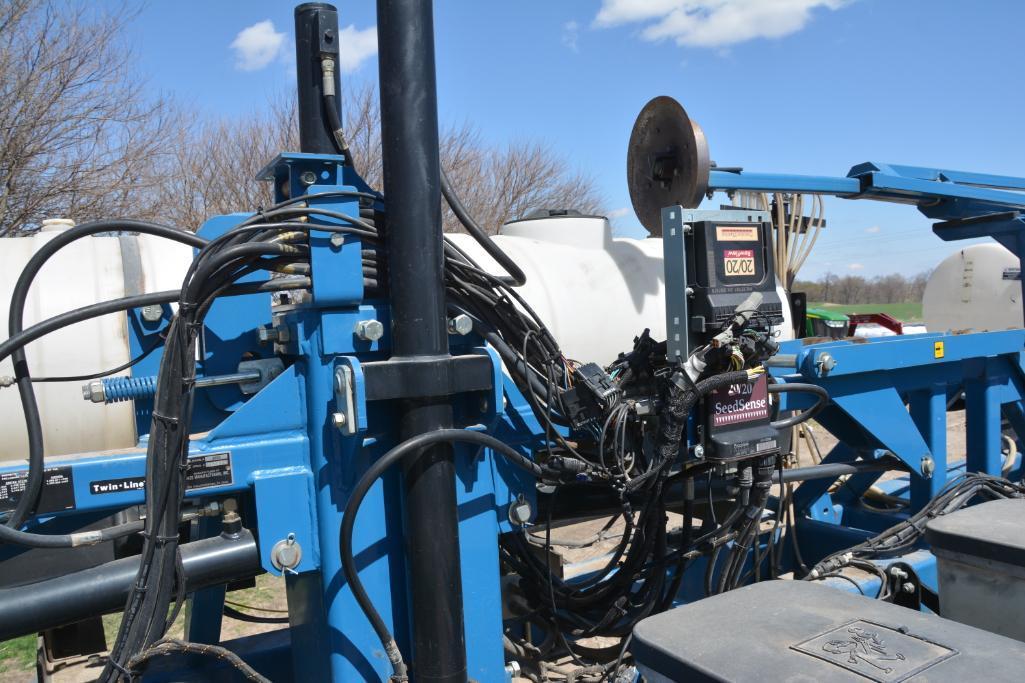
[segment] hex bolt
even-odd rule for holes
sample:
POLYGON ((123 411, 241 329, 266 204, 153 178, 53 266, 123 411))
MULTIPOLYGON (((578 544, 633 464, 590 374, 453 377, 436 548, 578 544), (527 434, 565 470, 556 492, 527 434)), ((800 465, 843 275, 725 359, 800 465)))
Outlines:
POLYGON ((693 453, 696 458, 703 458, 705 454, 705 450, 702 444, 698 444, 693 447, 693 453))
POLYGON ((342 429, 346 424, 346 417, 344 413, 338 412, 332 413, 332 422, 336 429, 342 429))
POLYGON ((935 468, 935 464, 933 460, 930 456, 926 455, 921 458, 920 469, 921 475, 927 479, 932 478, 935 468))
POLYGON ((375 319, 357 321, 354 332, 359 339, 366 341, 376 341, 382 338, 384 334, 384 327, 382 323, 375 319))
POLYGON ((900 567, 896 566, 891 566, 889 569, 889 574, 893 577, 897 579, 904 579, 908 578, 908 573, 900 567))
POLYGON ((94 380, 82 386, 84 400, 85 399, 97 403, 103 403, 105 400, 105 388, 103 382, 100 380, 94 380))
POLYGON ((152 304, 143 307, 141 310, 141 317, 148 322, 157 322, 163 318, 163 310, 161 305, 157 304, 152 304))
POLYGON ((467 314, 460 314, 447 320, 447 327, 449 334, 453 335, 464 336, 470 333, 473 328, 473 321, 467 314))
POLYGON ((305 171, 301 173, 299 178, 301 183, 308 186, 315 184, 317 179, 317 175, 312 171, 305 171))
POLYGON ((915 593, 916 589, 915 585, 911 582, 906 582, 902 584, 901 589, 904 593, 909 593, 907 594, 915 593))

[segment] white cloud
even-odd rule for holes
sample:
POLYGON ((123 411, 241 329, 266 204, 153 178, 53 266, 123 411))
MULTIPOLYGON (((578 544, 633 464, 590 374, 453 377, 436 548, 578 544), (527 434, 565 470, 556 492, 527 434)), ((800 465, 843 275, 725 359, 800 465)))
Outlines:
POLYGON ((339 65, 341 72, 346 73, 357 70, 365 60, 376 55, 378 51, 377 32, 376 25, 362 30, 357 30, 353 24, 339 30, 339 65))
POLYGON ((865 229, 865 232, 871 234, 879 233, 881 229, 880 226, 872 226, 865 229))
POLYGON ((594 22, 595 27, 610 27, 633 23, 644 23, 640 36, 649 41, 672 39, 680 46, 701 47, 721 47, 759 38, 780 38, 803 29, 812 17, 812 11, 820 7, 835 11, 850 0, 604 0, 594 22))
POLYGON ((855 271, 864 269, 864 265, 860 263, 851 263, 847 266, 849 270, 855 271))
POLYGON ((579 24, 575 21, 569 21, 563 25, 562 42, 564 45, 574 52, 579 52, 578 42, 579 36, 579 24))
POLYGON ((246 28, 240 31, 230 46, 236 52, 236 67, 241 70, 252 71, 262 69, 272 62, 281 52, 284 43, 285 33, 276 31, 273 22, 269 20, 264 20, 246 28))
POLYGON ((630 213, 630 209, 626 207, 623 207, 615 209, 606 212, 606 217, 610 219, 620 218, 626 216, 630 213))

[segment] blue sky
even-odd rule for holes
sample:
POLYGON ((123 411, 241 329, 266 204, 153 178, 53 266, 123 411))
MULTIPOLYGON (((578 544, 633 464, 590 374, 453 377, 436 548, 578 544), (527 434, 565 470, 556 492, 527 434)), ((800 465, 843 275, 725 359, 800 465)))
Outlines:
MULTIPOLYGON (((703 127, 715 162, 765 172, 842 175, 855 163, 871 160, 1025 176, 1025 51, 1020 34, 1025 21, 1025 3, 1011 0, 966 3, 944 0, 523 0, 512 2, 435 1, 435 20, 441 122, 474 124, 489 141, 504 143, 526 138, 541 139, 599 183, 619 234, 642 235, 632 211, 625 182, 626 145, 634 117, 647 100, 662 93, 677 98, 703 127)), ((148 3, 131 23, 130 40, 152 90, 169 93, 209 115, 240 115, 254 110, 292 83, 292 3, 255 0, 244 3, 183 1, 148 3)), ((815 277, 827 271, 871 275, 893 272, 911 274, 931 267, 957 248, 932 236, 928 222, 910 207, 832 199, 827 204, 828 225, 801 276, 815 277)), ((347 79, 377 80, 374 2, 338 2, 347 52, 347 79)))

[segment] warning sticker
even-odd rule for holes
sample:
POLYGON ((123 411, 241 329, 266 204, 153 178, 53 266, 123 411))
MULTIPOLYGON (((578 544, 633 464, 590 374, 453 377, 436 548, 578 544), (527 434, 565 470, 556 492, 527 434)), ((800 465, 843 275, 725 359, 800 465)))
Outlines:
MULTIPOLYGON (((194 490, 232 484, 232 475, 231 456, 230 452, 220 452, 205 455, 189 457, 186 475, 186 490, 194 490)), ((145 489, 145 476, 137 476, 93 481, 89 483, 90 494, 97 495, 130 491, 141 491, 145 489)))
POLYGON ((725 249, 723 253, 724 255, 724 274, 726 277, 751 276, 755 275, 755 261, 753 249, 725 249))
MULTIPOLYGON (((76 505, 75 500, 72 469, 70 466, 45 468, 44 473, 43 485, 36 511, 46 513, 74 509, 76 505)), ((14 510, 25 488, 28 476, 28 469, 11 472, 0 473, 0 512, 14 510)))
POLYGON ((728 242, 755 242, 759 241, 758 227, 754 226, 732 226, 722 225, 716 227, 716 237, 719 242, 728 242))

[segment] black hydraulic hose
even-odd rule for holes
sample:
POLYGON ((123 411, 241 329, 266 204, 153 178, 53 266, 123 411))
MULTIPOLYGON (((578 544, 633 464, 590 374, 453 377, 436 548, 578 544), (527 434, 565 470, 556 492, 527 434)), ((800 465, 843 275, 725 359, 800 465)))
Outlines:
POLYGON ((345 158, 345 165, 354 167, 354 162, 350 151, 344 137, 342 125, 338 111, 337 97, 333 94, 324 94, 325 109, 327 114, 327 122, 330 129, 329 132, 337 149, 345 158))
MULTIPOLYGON (((20 348, 54 331, 82 321, 109 314, 149 305, 177 302, 180 295, 180 290, 164 290, 164 291, 119 298, 75 309, 44 320, 12 336, 0 343, 0 360, 4 359, 20 348)), ((290 279, 282 278, 263 282, 238 284, 228 288, 220 295, 229 296, 307 288, 310 286, 310 278, 298 278, 290 279)))
POLYGON ((122 364, 115 367, 87 374, 58 376, 32 377, 33 383, 53 383, 80 382, 98 379, 110 376, 129 369, 133 367, 148 357, 158 348, 163 344, 162 340, 158 340, 141 353, 122 364))
MULTIPOLYGON (((0 361, 29 343, 51 332, 85 320, 142 306, 175 302, 181 293, 177 290, 165 291, 120 298, 69 311, 36 324, 0 343, 0 361)), ((94 531, 68 535, 52 535, 23 532, 11 527, 8 521, 8 526, 0 526, 0 541, 31 547, 51 548, 56 547, 71 547, 96 543, 133 534, 142 529, 134 523, 112 527, 101 531, 94 531)), ((226 288, 223 295, 243 295, 268 291, 277 291, 311 286, 308 278, 283 279, 246 283, 226 288)))
POLYGON ((282 624, 289 623, 289 617, 285 616, 266 616, 249 614, 236 609, 231 606, 226 604, 223 608, 223 614, 232 619, 248 623, 263 624, 282 624))
POLYGON ((359 577, 353 552, 353 533, 356 516, 364 498, 376 480, 393 465, 422 449, 438 443, 466 443, 490 448, 516 465, 539 477, 543 471, 538 465, 505 443, 487 434, 457 429, 442 429, 413 437, 394 447, 373 463, 356 484, 349 498, 344 511, 339 540, 342 565, 346 580, 354 597, 378 636, 392 665, 395 680, 406 680, 407 675, 406 666, 396 643, 383 619, 374 606, 359 577))
POLYGON ((36 548, 70 548, 87 545, 91 545, 132 535, 143 530, 144 522, 140 520, 101 529, 67 534, 52 535, 23 532, 0 524, 0 543, 7 543, 36 548))
POLYGON ((802 392, 815 394, 820 399, 811 408, 781 420, 770 423, 773 428, 780 430, 789 428, 808 421, 820 412, 829 402, 830 398, 827 390, 820 386, 808 383, 777 383, 768 385, 768 393, 802 392))
POLYGON ((517 287, 526 283, 526 276, 516 263, 505 253, 477 223, 469 213, 452 186, 443 167, 441 168, 440 177, 442 194, 457 218, 471 236, 512 278, 508 283, 517 287))
MULTIPOLYGON (((71 242, 99 233, 129 231, 152 235, 195 246, 201 247, 208 242, 195 234, 171 227, 143 221, 127 220, 112 221, 96 221, 77 226, 61 233, 41 247, 25 265, 13 289, 9 313, 9 336, 13 337, 22 330, 25 306, 30 288, 38 272, 50 257, 71 242)), ((23 409, 28 436, 29 472, 24 491, 6 523, 9 528, 17 529, 35 507, 42 489, 44 450, 42 424, 25 353, 19 348, 12 353, 12 361, 23 409)))

